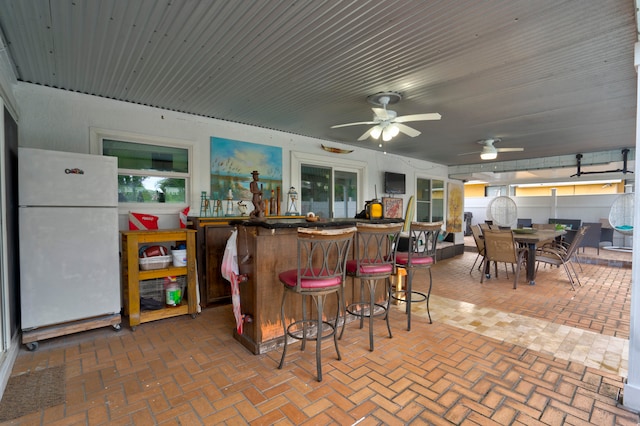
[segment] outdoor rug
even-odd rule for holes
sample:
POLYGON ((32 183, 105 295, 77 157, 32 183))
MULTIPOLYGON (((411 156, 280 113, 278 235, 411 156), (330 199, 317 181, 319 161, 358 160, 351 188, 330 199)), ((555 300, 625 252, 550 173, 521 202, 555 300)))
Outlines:
POLYGON ((65 402, 65 370, 64 365, 61 365, 10 377, 1 401, 0 402, 0 421, 5 421, 13 419, 56 405, 61 404, 65 402))

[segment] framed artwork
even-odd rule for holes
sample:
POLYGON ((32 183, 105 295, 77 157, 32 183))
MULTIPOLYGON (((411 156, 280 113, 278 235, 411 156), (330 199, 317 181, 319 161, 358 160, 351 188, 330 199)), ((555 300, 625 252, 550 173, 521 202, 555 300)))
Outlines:
POLYGON ((403 218, 403 198, 382 197, 383 211, 383 218, 403 218))
POLYGON ((447 213, 446 226, 446 231, 450 233, 458 232, 462 232, 463 212, 463 185, 455 183, 449 182, 448 187, 447 213))
POLYGON ((250 184, 252 180, 252 172, 256 169, 259 173, 259 183, 262 187, 264 199, 269 199, 272 191, 277 192, 278 187, 282 188, 282 148, 216 137, 211 137, 210 156, 210 181, 211 199, 218 200, 227 199, 229 195, 235 200, 252 200, 252 194, 250 190, 250 184))

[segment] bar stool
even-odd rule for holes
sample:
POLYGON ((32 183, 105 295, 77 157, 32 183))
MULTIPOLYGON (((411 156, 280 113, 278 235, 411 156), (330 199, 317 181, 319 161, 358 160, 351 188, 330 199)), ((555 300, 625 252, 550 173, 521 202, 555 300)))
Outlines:
POLYGON ((443 222, 411 222, 408 237, 400 237, 398 245, 395 263, 397 267, 405 268, 407 273, 406 285, 404 289, 395 288, 395 293, 390 296, 395 299, 406 302, 407 324, 407 330, 411 330, 411 311, 412 303, 416 303, 426 301, 429 323, 432 323, 429 308, 429 299, 432 286, 432 281, 431 266, 436 263, 436 246, 443 222), (419 269, 427 269, 429 272, 429 287, 427 293, 419 292, 412 289, 414 272, 419 269))
POLYGON ((279 278, 284 286, 284 290, 281 307, 281 315, 284 332, 284 346, 281 360, 278 368, 282 370, 287 350, 289 338, 302 340, 301 350, 305 350, 306 340, 316 340, 316 355, 317 377, 318 382, 322 381, 321 360, 321 341, 333 337, 338 360, 342 359, 338 350, 337 334, 337 328, 340 317, 340 313, 344 312, 342 296, 345 279, 347 257, 350 255, 352 241, 356 231, 355 227, 342 229, 328 229, 320 230, 316 229, 298 228, 297 239, 297 268, 279 273, 279 278), (288 292, 302 296, 302 319, 295 320, 288 325, 285 313, 285 303, 288 292), (334 292, 337 297, 337 308, 335 321, 322 320, 326 296, 334 292), (310 296, 315 303, 317 310, 317 319, 307 319, 306 296, 310 296))
POLYGON ((369 318, 369 333, 370 351, 374 350, 373 327, 374 317, 384 315, 390 339, 392 335, 388 317, 389 301, 389 279, 395 269, 395 256, 394 243, 397 239, 403 227, 403 223, 381 224, 358 223, 355 239, 355 254, 354 259, 347 261, 347 275, 360 280, 360 301, 350 304, 346 309, 348 313, 360 318, 360 328, 363 328, 364 317, 369 318), (385 280, 385 301, 381 303, 376 303, 375 296, 377 284, 381 280, 385 280), (368 301, 364 301, 365 283, 368 285, 369 295, 368 301))

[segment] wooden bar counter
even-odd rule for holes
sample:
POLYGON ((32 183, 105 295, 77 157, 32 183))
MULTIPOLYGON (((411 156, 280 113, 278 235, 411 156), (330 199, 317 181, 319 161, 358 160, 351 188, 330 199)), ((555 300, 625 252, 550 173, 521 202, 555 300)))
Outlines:
MULTIPOLYGON (((278 277, 280 272, 297 267, 297 227, 326 228, 343 228, 355 226, 359 219, 338 219, 313 222, 297 219, 279 219, 262 221, 240 220, 229 222, 238 229, 237 242, 239 273, 247 275, 247 281, 240 283, 241 312, 249 318, 244 324, 243 335, 234 332, 234 337, 255 354, 261 354, 275 349, 282 344, 284 334, 281 320, 280 309, 284 289, 278 277)), ((288 316, 287 321, 291 322, 294 318, 301 318, 302 312, 301 297, 288 297, 285 311, 288 316)), ((337 308, 335 297, 329 297, 325 306, 325 313, 332 317, 337 308)), ((348 279, 345 289, 345 300, 351 300, 353 287, 348 279)), ((388 223, 401 221, 397 219, 366 221, 373 223, 388 223)), ((315 306, 306 312, 312 316, 315 310, 315 306)))
MULTIPOLYGON (((188 216, 187 227, 197 231, 196 240, 197 270, 200 294, 200 303, 203 308, 213 304, 230 303, 231 299, 231 290, 228 282, 221 276, 221 266, 227 239, 234 227, 230 225, 231 221, 238 222, 249 219, 241 216, 227 217, 208 217, 188 216)), ((292 220, 292 216, 270 216, 268 220, 285 218, 292 220)), ((296 216, 297 220, 304 220, 304 216, 296 216)))

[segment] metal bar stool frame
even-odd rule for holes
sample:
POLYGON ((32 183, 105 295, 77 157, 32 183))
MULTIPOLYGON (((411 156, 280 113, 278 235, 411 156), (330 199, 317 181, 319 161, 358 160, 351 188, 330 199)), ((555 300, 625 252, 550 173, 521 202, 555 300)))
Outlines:
POLYGON ((389 322, 390 290, 390 276, 395 273, 395 264, 396 254, 394 241, 397 241, 404 223, 380 224, 358 223, 354 243, 354 259, 347 261, 347 275, 360 280, 360 300, 349 305, 345 310, 350 314, 360 318, 360 328, 363 328, 364 318, 369 318, 369 335, 370 351, 374 350, 373 325, 375 316, 384 316, 390 338, 393 338, 389 322), (375 296, 377 285, 380 280, 385 280, 385 301, 381 303, 376 303, 375 296), (368 288, 368 301, 365 301, 365 283, 368 288))
POLYGON ((337 329, 340 319, 340 314, 344 312, 343 287, 345 283, 346 269, 346 263, 351 251, 352 241, 356 231, 355 227, 339 229, 318 229, 298 228, 297 243, 297 268, 281 272, 279 278, 284 288, 281 306, 281 316, 284 333, 284 343, 282 355, 278 368, 282 369, 287 351, 289 338, 302 340, 301 350, 305 350, 306 340, 316 340, 316 355, 317 377, 318 382, 322 381, 321 354, 321 342, 326 339, 333 338, 338 360, 341 359, 337 338, 337 329), (302 319, 296 320, 287 325, 285 311, 285 304, 288 293, 298 294, 302 296, 302 319), (335 321, 331 322, 323 319, 325 301, 328 295, 332 293, 336 294, 338 302, 335 321), (308 296, 315 302, 317 314, 316 319, 308 319, 305 300, 308 296))
MULTIPOLYGON (((419 303, 426 300, 427 311, 430 325, 432 321, 429 308, 429 300, 433 282, 431 270, 431 266, 436 263, 436 246, 443 222, 411 222, 409 231, 407 252, 397 247, 396 260, 396 267, 403 268, 407 271, 406 285, 404 289, 391 288, 390 298, 401 301, 406 302, 407 326, 407 330, 411 331, 411 313, 412 303, 419 303), (413 280, 414 274, 417 269, 427 269, 429 273, 429 287, 426 293, 415 291, 413 289, 413 280)), ((400 236, 399 244, 402 239, 400 236)))

